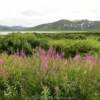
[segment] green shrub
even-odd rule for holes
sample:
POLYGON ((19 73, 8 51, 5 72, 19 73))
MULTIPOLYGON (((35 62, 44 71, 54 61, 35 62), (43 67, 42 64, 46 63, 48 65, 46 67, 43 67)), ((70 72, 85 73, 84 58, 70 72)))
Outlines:
POLYGON ((58 52, 64 51, 65 52, 65 56, 68 57, 73 56, 77 53, 81 53, 82 54, 90 52, 93 54, 100 54, 99 50, 100 50, 99 42, 98 40, 100 39, 98 39, 100 35, 99 33, 58 33, 52 34, 54 33, 49 34, 49 33, 44 34, 40 34, 34 33, 33 34, 29 33, 23 34, 19 33, 13 34, 15 33, 11 34, 10 34, 3 36, 0 37, 0 50, 1 54, 3 52, 7 52, 5 53, 11 54, 15 53, 18 48, 21 52, 22 48, 28 56, 29 55, 32 54, 32 49, 35 49, 37 47, 41 47, 47 50, 50 47, 52 47, 58 52), (52 44, 50 43, 51 41, 56 41, 56 43, 51 42, 53 43, 52 44), (94 41, 93 45, 92 43, 91 45, 91 41, 94 41), (87 40, 90 40, 90 42, 87 42, 87 40), (94 44, 96 43, 97 45, 94 44))

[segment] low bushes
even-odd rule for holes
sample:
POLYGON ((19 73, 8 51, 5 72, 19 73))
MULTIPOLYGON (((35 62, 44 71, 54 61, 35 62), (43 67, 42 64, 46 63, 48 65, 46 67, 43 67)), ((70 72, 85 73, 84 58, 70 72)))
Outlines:
POLYGON ((81 53, 83 55, 85 53, 99 54, 100 48, 98 39, 99 33, 98 33, 94 35, 94 33, 89 34, 89 33, 68 33, 56 34, 57 33, 53 34, 52 33, 50 34, 38 34, 34 33, 32 34, 28 33, 24 34, 17 33, 15 34, 10 34, 3 36, 1 36, 0 41, 0 53, 5 52, 9 54, 14 54, 17 50, 18 49, 20 50, 18 51, 24 50, 24 51, 27 55, 31 55, 34 48, 35 49, 37 47, 41 47, 45 49, 46 51, 49 47, 53 47, 57 52, 61 52, 61 51, 65 52, 65 57, 68 57, 73 56, 77 53, 81 53), (92 45, 91 42, 94 42, 92 45), (87 38, 86 35, 86 34, 87 34, 87 38), (56 44, 55 42, 56 40, 56 44), (96 42, 96 46, 95 44, 96 42))
POLYGON ((90 40, 90 42, 88 41, 78 41, 76 42, 72 41, 75 43, 71 43, 67 44, 69 43, 65 44, 67 43, 63 44, 59 43, 54 44, 52 43, 51 47, 52 45, 53 49, 54 47, 57 52, 62 52, 62 50, 65 54, 65 57, 72 57, 76 55, 77 53, 81 53, 79 54, 83 55, 87 53, 90 53, 94 55, 97 54, 99 54, 100 52, 100 46, 99 45, 95 45, 94 47, 93 43, 92 45, 90 40))
POLYGON ((46 39, 36 38, 34 34, 10 34, 8 35, 7 35, 0 39, 0 49, 1 53, 4 52, 8 53, 9 54, 14 54, 17 50, 18 48, 21 52, 21 50, 24 50, 27 55, 33 54, 32 53, 33 49, 40 46, 46 49, 48 48, 48 43, 47 45, 48 41, 46 39))

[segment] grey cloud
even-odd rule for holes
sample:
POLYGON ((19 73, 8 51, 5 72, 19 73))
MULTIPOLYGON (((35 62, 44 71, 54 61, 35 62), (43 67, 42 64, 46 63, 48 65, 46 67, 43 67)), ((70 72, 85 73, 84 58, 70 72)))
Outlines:
POLYGON ((23 11, 22 10, 21 15, 26 16, 37 16, 42 15, 42 14, 36 11, 30 10, 31 9, 23 11))

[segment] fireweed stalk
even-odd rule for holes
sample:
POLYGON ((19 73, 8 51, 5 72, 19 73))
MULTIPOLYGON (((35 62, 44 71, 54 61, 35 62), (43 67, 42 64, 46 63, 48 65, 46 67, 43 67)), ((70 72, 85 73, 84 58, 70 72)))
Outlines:
POLYGON ((14 55, 20 57, 26 57, 26 55, 23 49, 21 50, 17 49, 14 55))
POLYGON ((85 61, 90 64, 95 64, 96 62, 96 58, 89 54, 86 54, 84 58, 85 61))
MULTIPOLYGON (((52 48, 49 48, 46 52, 43 48, 39 47, 38 52, 39 57, 41 62, 41 67, 42 65, 43 69, 47 70, 48 68, 49 61, 53 60, 53 61, 57 60, 61 60, 61 61, 65 60, 65 64, 67 64, 67 60, 69 59, 65 59, 64 56, 64 52, 58 53, 52 48)), ((84 58, 83 56, 82 58, 79 53, 77 54, 72 58, 74 60, 72 61, 79 62, 81 60, 85 61, 87 63, 91 64, 95 64, 96 62, 96 58, 89 54, 85 54, 84 58)))
POLYGON ((50 49, 46 52, 44 49, 40 48, 38 50, 39 57, 41 62, 41 66, 46 70, 48 69, 48 64, 50 60, 58 60, 56 59, 60 60, 64 59, 64 53, 63 52, 59 53, 55 53, 57 52, 52 48, 48 48, 50 49))
POLYGON ((4 62, 1 58, 0 60, 0 65, 3 65, 4 63, 4 62))

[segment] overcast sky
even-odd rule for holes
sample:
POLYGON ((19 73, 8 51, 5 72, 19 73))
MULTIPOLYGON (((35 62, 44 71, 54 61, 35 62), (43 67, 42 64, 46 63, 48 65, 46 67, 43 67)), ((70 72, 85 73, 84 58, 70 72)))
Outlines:
POLYGON ((15 25, 30 26, 34 26, 43 23, 52 22, 61 19, 77 20, 80 19, 98 20, 100 20, 100 0, 0 0, 0 24, 4 25, 8 25, 10 26, 15 25))

